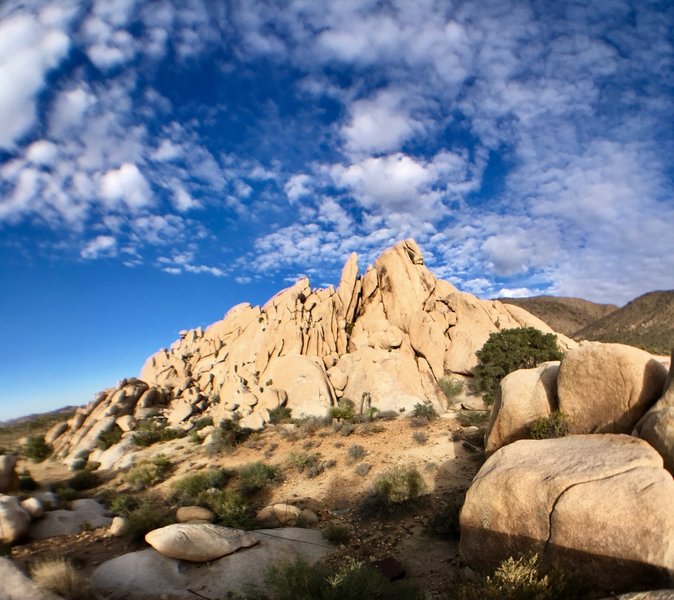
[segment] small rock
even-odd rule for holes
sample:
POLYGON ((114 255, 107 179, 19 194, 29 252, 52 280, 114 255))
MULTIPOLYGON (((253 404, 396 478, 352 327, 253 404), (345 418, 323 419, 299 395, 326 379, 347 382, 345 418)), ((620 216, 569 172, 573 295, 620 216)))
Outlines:
POLYGON ((44 512, 44 509, 41 502, 35 497, 31 497, 21 502, 21 507, 28 512, 33 520, 37 519, 43 516, 44 512))
POLYGON ((178 508, 176 515, 176 521, 179 523, 202 522, 214 522, 215 518, 215 514, 210 510, 204 507, 196 506, 186 506, 178 508))
POLYGON ((124 535, 127 529, 128 525, 128 520, 123 517, 119 516, 115 516, 108 530, 108 535, 112 537, 120 537, 124 535))

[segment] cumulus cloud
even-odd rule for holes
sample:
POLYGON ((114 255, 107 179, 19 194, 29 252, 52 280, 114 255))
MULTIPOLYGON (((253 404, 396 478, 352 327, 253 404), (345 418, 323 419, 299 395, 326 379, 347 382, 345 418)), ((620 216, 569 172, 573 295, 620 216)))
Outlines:
POLYGON ((105 256, 115 256, 117 253, 117 243, 114 237, 105 235, 101 235, 90 241, 82 250, 80 255, 84 259, 96 259, 105 256))
POLYGON ((112 206, 123 204, 132 210, 137 210, 152 204, 152 193, 149 184, 135 164, 124 163, 118 168, 106 172, 101 180, 100 191, 101 197, 112 206))
POLYGON ((58 153, 56 145, 47 140, 39 140, 30 145, 26 151, 26 158, 31 162, 37 165, 47 166, 52 164, 58 153))
POLYGON ((19 14, 0 21, 0 90, 0 149, 13 149, 20 138, 28 133, 35 124, 37 95, 44 86, 47 73, 61 62, 68 52, 70 45, 68 36, 62 31, 56 28, 46 27, 29 16, 19 14))

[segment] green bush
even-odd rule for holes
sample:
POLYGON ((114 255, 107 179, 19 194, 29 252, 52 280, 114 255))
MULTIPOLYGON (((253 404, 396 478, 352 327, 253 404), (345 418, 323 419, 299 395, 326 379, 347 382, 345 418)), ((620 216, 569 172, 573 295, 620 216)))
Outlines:
POLYGON ((349 540, 350 534, 348 527, 332 522, 328 522, 322 531, 324 538, 334 544, 342 544, 349 540))
POLYGON ((207 453, 211 456, 226 452, 230 452, 245 441, 254 431, 247 428, 242 428, 236 420, 223 420, 211 435, 211 440, 207 447, 207 453))
POLYGON ((564 437, 569 434, 569 418, 565 413, 558 411, 554 411, 548 416, 539 418, 529 425, 530 436, 534 439, 544 439, 564 437))
POLYGON ((136 428, 132 440, 134 445, 141 447, 147 447, 159 442, 163 442, 184 437, 187 432, 179 429, 167 428, 165 421, 154 419, 140 422, 136 428))
POLYGON ((454 404, 463 392, 464 386, 462 381, 454 379, 450 377, 444 377, 438 380, 438 385, 445 396, 447 401, 447 406, 448 408, 454 404))
POLYGON ((303 473, 305 470, 314 466, 320 461, 321 455, 318 453, 310 453, 293 451, 288 456, 287 460, 288 464, 296 469, 298 473, 303 473))
POLYGON ((458 590, 458 600, 557 600, 579 598, 578 592, 560 573, 553 573, 549 575, 541 574, 538 555, 515 559, 511 557, 501 563, 492 576, 488 576, 479 582, 465 582, 458 590))
POLYGON ((96 487, 101 484, 100 476, 96 473, 88 470, 84 470, 76 473, 68 482, 68 487, 76 491, 81 491, 90 489, 96 487))
POLYGON ((203 506, 210 509, 216 515, 218 523, 224 526, 245 529, 252 527, 254 523, 254 519, 249 506, 245 498, 236 491, 228 489, 216 489, 212 488, 201 493, 197 498, 196 505, 203 506))
POLYGON ((102 450, 106 450, 116 444, 121 440, 123 432, 119 426, 115 425, 109 430, 99 434, 96 440, 96 444, 98 448, 102 450))
POLYGON ((378 477, 372 489, 363 499, 360 506, 360 512, 365 516, 375 516, 395 512, 408 506, 420 496, 426 493, 427 488, 422 476, 415 467, 396 467, 378 477))
POLYGON ((412 413, 412 418, 424 418, 429 421, 437 419, 439 416, 434 406, 430 402, 425 402, 424 404, 418 403, 414 406, 412 413))
POLYGON ((202 429, 208 426, 212 426, 214 424, 213 417, 207 416, 197 419, 193 424, 193 431, 197 431, 202 429))
POLYGON ((546 334, 533 327, 502 330, 497 333, 492 333, 482 348, 475 353, 480 363, 473 370, 473 387, 475 391, 482 394, 485 402, 490 405, 495 401, 495 395, 501 380, 508 374, 519 369, 532 368, 543 362, 562 359, 562 354, 558 347, 554 334, 546 334))
POLYGON ((136 490, 143 490, 148 487, 156 485, 165 479, 171 467, 171 463, 165 455, 161 454, 154 456, 151 461, 143 461, 131 468, 126 478, 128 483, 136 490))
POLYGON ((320 564, 312 566, 301 560, 276 565, 267 573, 266 580, 269 600, 396 600, 421 599, 420 592, 407 584, 389 582, 379 573, 361 562, 350 559, 338 570, 331 570, 320 564))
POLYGON ((44 436, 30 436, 22 449, 22 451, 24 456, 36 463, 42 462, 51 455, 53 448, 45 442, 44 436))
POLYGON ((249 496, 268 486, 280 482, 281 478, 281 469, 275 465, 270 465, 260 462, 256 462, 244 466, 239 469, 239 487, 240 493, 244 496, 249 496))
POLYGON ((291 419, 291 409, 287 407, 283 406, 279 406, 269 411, 270 418, 269 423, 274 424, 278 424, 282 423, 287 422, 291 419))
POLYGON ((173 522, 170 513, 157 501, 147 499, 129 512, 126 517, 128 522, 125 534, 135 541, 141 541, 148 532, 167 525, 173 522))
POLYGON ((356 415, 355 414, 354 402, 347 398, 342 398, 336 405, 330 408, 329 415, 332 419, 339 420, 345 420, 350 421, 354 419, 356 415))
POLYGON ((174 494, 174 499, 185 505, 198 503, 199 496, 204 492, 211 489, 220 489, 225 487, 232 476, 231 472, 224 469, 218 469, 212 468, 205 471, 193 473, 173 482, 172 487, 174 494))
POLYGON ((460 511, 465 497, 462 495, 456 498, 451 498, 440 506, 431 516, 428 526, 430 530, 435 536, 446 539, 458 539, 460 534, 460 511))
POLYGON ((456 416, 460 425, 464 427, 484 425, 488 420, 490 415, 489 411, 473 410, 463 410, 458 412, 456 416))

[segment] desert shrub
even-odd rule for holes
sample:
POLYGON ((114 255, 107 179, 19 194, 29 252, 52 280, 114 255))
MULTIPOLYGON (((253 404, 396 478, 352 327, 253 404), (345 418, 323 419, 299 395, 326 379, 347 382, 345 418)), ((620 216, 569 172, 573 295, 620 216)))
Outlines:
POLYGON ((47 560, 40 560, 31 567, 31 577, 36 586, 43 590, 57 594, 66 600, 90 600, 95 596, 85 577, 63 558, 47 560))
POLYGON ((96 487, 101 484, 101 478, 97 473, 87 470, 77 472, 72 478, 70 478, 67 483, 69 488, 76 491, 81 491, 90 489, 96 487))
POLYGON ((141 447, 147 447, 159 442, 163 442, 183 437, 188 433, 180 429, 175 429, 167 427, 165 421, 157 419, 153 419, 140 422, 136 428, 132 440, 134 445, 141 447))
POLYGON ((447 401, 447 407, 451 406, 456 402, 463 392, 464 386, 461 380, 452 379, 451 377, 443 377, 437 382, 447 401))
POLYGON ((406 584, 389 582, 375 570, 366 566, 361 562, 350 559, 336 571, 320 564, 312 566, 301 560, 293 562, 277 564, 268 571, 266 578, 267 589, 271 600, 295 600, 299 599, 326 600, 404 600, 421 598, 420 592, 406 584))
POLYGON ((533 439, 543 439, 565 437, 569 432, 569 418, 565 413, 558 411, 554 411, 548 416, 539 418, 529 425, 529 430, 530 434, 533 439))
POLYGON ((410 505, 412 501, 426 492, 426 485, 419 471, 413 467, 396 467, 378 477, 372 489, 364 498, 360 507, 360 512, 365 516, 372 516, 384 513, 391 513, 410 505))
POLYGON ((116 515, 126 516, 140 505, 140 500, 136 497, 126 494, 117 492, 113 490, 106 490, 106 494, 102 499, 104 503, 108 506, 110 512, 116 515))
POLYGON ((65 505, 79 497, 79 492, 74 489, 68 485, 62 485, 57 485, 55 492, 59 499, 59 505, 65 505))
POLYGON ((207 454, 211 456, 223 453, 230 452, 245 441, 254 431, 240 426, 237 420, 223 420, 211 435, 211 440, 207 447, 207 454))
POLYGON ((126 516, 127 520, 127 526, 125 534, 133 540, 138 541, 142 540, 148 532, 167 525, 173 522, 169 511, 156 500, 146 499, 135 508, 128 512, 126 516))
POLYGON ((363 477, 369 474, 370 470, 372 469, 372 465, 367 463, 359 463, 355 468, 354 470, 358 475, 363 477))
POLYGON ((506 598, 510 600, 556 600, 578 598, 577 592, 560 573, 553 573, 549 575, 541 573, 538 556, 534 555, 529 557, 522 557, 515 559, 511 557, 501 563, 493 575, 489 576, 478 582, 465 582, 458 591, 459 600, 500 600, 506 598))
POLYGON ((334 431, 344 437, 347 437, 352 434, 356 430, 356 426, 352 422, 348 421, 343 421, 341 422, 336 422, 334 427, 334 431))
POLYGON ((119 426, 115 425, 110 430, 102 432, 99 434, 96 440, 96 446, 102 450, 106 450, 116 444, 121 440, 123 432, 119 426))
POLYGON ((460 532, 460 511, 465 497, 461 495, 455 498, 451 498, 434 511, 429 520, 428 527, 431 533, 438 537, 446 539, 458 539, 460 532))
POLYGON ((483 394, 484 401, 488 404, 492 404, 495 399, 495 395, 501 380, 508 374, 519 369, 533 368, 544 361, 561 360, 562 354, 557 345, 556 337, 552 334, 546 334, 532 327, 503 330, 497 333, 492 333, 482 348, 476 352, 479 363, 473 370, 473 382, 472 386, 476 392, 483 394))
POLYGON ((287 463, 296 469, 298 473, 302 473, 307 469, 315 465, 320 461, 321 455, 317 453, 298 452, 294 451, 287 456, 287 463))
POLYGON ((317 417, 308 417, 298 420, 294 420, 294 422, 298 427, 297 435, 301 438, 314 435, 324 428, 330 425, 331 421, 331 417, 317 417))
POLYGON ((249 528, 253 525, 253 516, 246 500, 243 496, 234 490, 226 489, 216 489, 212 488, 201 493, 196 500, 196 504, 210 509, 216 515, 218 523, 224 526, 244 529, 249 528))
POLYGON ((428 434, 422 431, 414 431, 412 435, 414 441, 419 444, 422 445, 426 444, 428 440, 428 434))
POLYGON ((349 539, 350 535, 348 527, 332 522, 328 522, 323 529, 322 533, 325 539, 335 544, 340 544, 344 543, 349 539))
POLYGON ((269 411, 270 419, 270 424, 277 424, 287 422, 291 419, 291 409, 287 407, 283 406, 279 406, 269 411))
POLYGON ((339 420, 347 420, 349 421, 354 419, 356 415, 355 414, 354 402, 347 398, 342 398, 336 405, 330 408, 329 415, 332 419, 339 420))
POLYGON ((208 416, 197 419, 193 424, 193 431, 198 431, 208 426, 214 425, 213 418, 208 416))
POLYGON ((489 418, 489 411, 471 410, 461 410, 457 415, 457 419, 460 425, 464 427, 485 425, 489 418))
POLYGON ((126 478, 128 483, 137 490, 143 490, 148 487, 156 485, 165 479, 171 467, 169 459, 164 454, 158 454, 150 461, 143 461, 131 468, 126 478))
POLYGON ((280 468, 276 465, 270 465, 260 462, 256 462, 244 466, 239 469, 239 487, 240 493, 244 496, 249 496, 268 486, 280 482, 282 476, 280 468))
POLYGON ((22 449, 23 456, 37 463, 41 462, 51 455, 53 448, 45 442, 44 436, 37 435, 29 437, 22 449))
POLYGON ((348 449, 347 453, 346 462, 347 466, 351 466, 360 461, 365 457, 367 453, 363 446, 355 444, 348 449))
POLYGON ((18 483, 19 491, 26 492, 33 491, 37 489, 38 485, 28 470, 24 469, 18 476, 18 483))
POLYGON ((218 469, 212 468, 207 470, 194 473, 186 476, 172 483, 174 499, 184 505, 197 503, 199 496, 204 492, 211 489, 220 489, 225 487, 232 476, 232 472, 222 469, 218 469))
POLYGON ((384 410, 377 413, 377 419, 382 420, 394 420, 398 418, 399 414, 397 411, 393 410, 384 410))
POLYGON ((427 427, 430 422, 426 417, 420 416, 412 416, 409 420, 409 425, 413 428, 420 428, 427 427))
POLYGON ((412 418, 424 418, 429 421, 437 419, 439 415, 438 414, 435 408, 432 404, 428 402, 418 403, 414 406, 412 413, 412 418))

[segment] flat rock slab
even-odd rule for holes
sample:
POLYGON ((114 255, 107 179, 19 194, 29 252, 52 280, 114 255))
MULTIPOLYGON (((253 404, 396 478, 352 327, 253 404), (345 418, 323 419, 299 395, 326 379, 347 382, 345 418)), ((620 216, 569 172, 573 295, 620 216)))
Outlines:
POLYGON ((4 557, 0 557, 0 596, 0 600, 60 600, 59 596, 41 590, 27 577, 16 567, 12 561, 4 557))
POLYGON ((176 523, 149 532, 145 537, 145 541, 161 554, 170 558, 198 562, 207 562, 228 555, 240 549, 249 547, 258 543, 258 538, 250 534, 240 530, 207 523, 176 523))
POLYGON ((153 549, 126 554, 104 563, 92 575, 91 582, 95 589, 105 594, 106 600, 154 600, 161 598, 168 600, 193 600, 198 597, 195 593, 208 598, 225 598, 228 592, 245 593, 248 585, 263 586, 267 570, 277 562, 301 559, 312 564, 334 551, 334 547, 325 541, 320 531, 297 528, 258 530, 248 533, 258 539, 260 543, 208 563, 198 563, 176 560, 163 556, 153 549))
POLYGON ((85 528, 96 528, 111 525, 112 517, 107 516, 105 508, 94 499, 81 499, 71 502, 72 511, 62 509, 45 512, 44 517, 32 524, 29 530, 29 536, 33 539, 41 539, 63 535, 78 533, 85 528))

